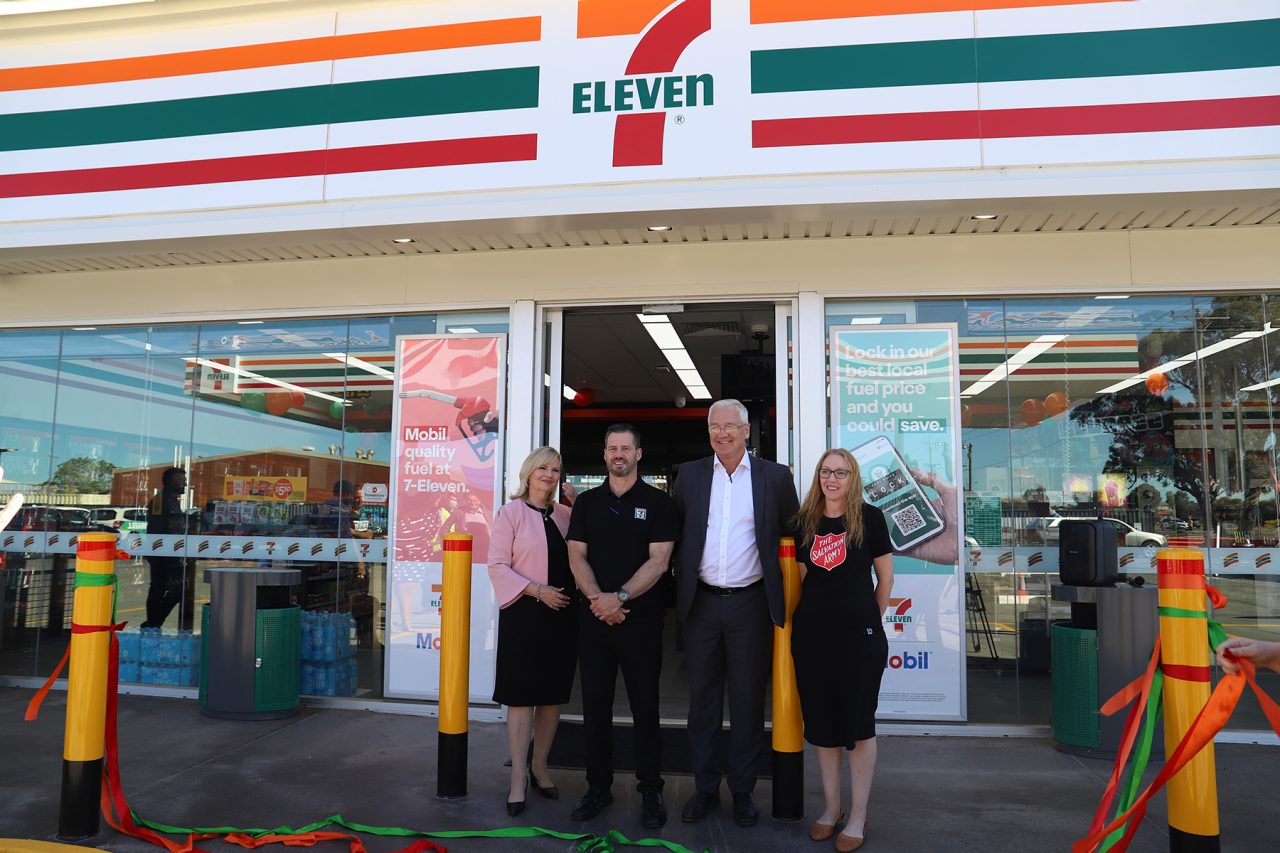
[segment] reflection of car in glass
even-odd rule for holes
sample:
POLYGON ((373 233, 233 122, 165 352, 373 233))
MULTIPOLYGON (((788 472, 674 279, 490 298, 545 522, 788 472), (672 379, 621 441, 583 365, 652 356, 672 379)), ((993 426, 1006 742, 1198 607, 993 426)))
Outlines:
POLYGON ((146 527, 146 510, 120 507, 100 507, 89 510, 90 520, 95 523, 107 526, 123 534, 138 533, 145 533, 146 527))
POLYGON ((72 533, 95 532, 118 532, 112 526, 93 522, 88 511, 83 509, 42 506, 25 506, 19 514, 14 526, 23 531, 46 532, 68 532, 72 533))
MULTIPOLYGON (((1156 549, 1167 547, 1168 541, 1166 537, 1160 534, 1143 531, 1119 519, 1108 517, 1102 519, 1114 528, 1119 543, 1126 547, 1156 549)), ((1061 517, 1056 517, 1049 520, 1047 529, 1056 533, 1057 529, 1061 522, 1069 519, 1061 517)), ((1074 517, 1079 520, 1093 520, 1094 517, 1074 517)))
POLYGON ((1181 518, 1169 517, 1165 517, 1160 520, 1161 528, 1168 531, 1185 531, 1191 529, 1191 524, 1181 518))

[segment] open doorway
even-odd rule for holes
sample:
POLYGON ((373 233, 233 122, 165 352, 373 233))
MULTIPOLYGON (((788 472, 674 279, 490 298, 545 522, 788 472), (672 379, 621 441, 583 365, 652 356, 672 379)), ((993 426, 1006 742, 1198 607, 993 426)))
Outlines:
MULTIPOLYGON (((563 313, 559 352, 548 353, 553 361, 559 356, 559 377, 563 386, 559 400, 558 439, 566 479, 580 491, 600 485, 606 476, 603 448, 606 427, 619 421, 633 424, 641 432, 644 455, 638 470, 646 481, 669 492, 682 464, 710 454, 706 425, 709 404, 724 397, 739 399, 747 408, 751 425, 748 452, 777 460, 779 445, 787 447, 787 416, 778 417, 778 308, 772 303, 726 303, 567 309, 563 313)), ((675 613, 674 587, 668 577, 659 591, 668 605, 659 709, 665 726, 683 728, 688 711, 688 692, 681 640, 675 613)), ((687 741, 681 734, 664 743, 664 771, 688 771, 687 741)), ((578 737, 558 737, 553 763, 575 766, 578 737)), ((615 743, 615 769, 628 768, 632 743, 628 732, 615 743)), ((630 722, 629 703, 619 677, 614 719, 623 724, 630 722)), ((575 681, 575 694, 563 711, 570 725, 581 716, 580 685, 575 681)), ((782 370, 786 370, 786 328, 782 329, 782 370)))

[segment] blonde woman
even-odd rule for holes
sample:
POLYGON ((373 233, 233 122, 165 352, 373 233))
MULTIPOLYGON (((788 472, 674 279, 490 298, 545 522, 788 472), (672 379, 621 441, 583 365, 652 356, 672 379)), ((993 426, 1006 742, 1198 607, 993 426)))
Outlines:
POLYGON ((858 849, 865 841, 867 805, 876 762, 875 716, 882 673, 887 661, 887 640, 883 627, 883 614, 888 605, 893 583, 892 552, 888 529, 882 512, 864 501, 859 467, 851 454, 844 449, 830 449, 822 456, 808 493, 796 517, 797 537, 796 557, 802 575, 802 594, 794 616, 791 645, 807 741, 817 748, 825 805, 822 815, 811 825, 810 838, 821 841, 831 838, 846 815, 840 804, 841 753, 846 751, 851 781, 851 796, 846 825, 836 840, 836 849, 844 853, 858 849))
MULTIPOLYGON (((508 735, 512 769, 507 811, 513 817, 523 812, 530 776, 539 795, 557 800, 559 793, 549 774, 547 760, 560 717, 560 706, 570 698, 576 660, 577 620, 570 603, 575 592, 565 538, 571 511, 555 501, 561 474, 561 455, 551 447, 539 447, 524 460, 520 470, 520 488, 495 516, 490 540, 488 571, 500 606, 494 702, 508 706, 508 735), (526 771, 530 736, 533 740, 532 764, 526 771)), ((572 498, 572 490, 566 485, 566 496, 572 498)))

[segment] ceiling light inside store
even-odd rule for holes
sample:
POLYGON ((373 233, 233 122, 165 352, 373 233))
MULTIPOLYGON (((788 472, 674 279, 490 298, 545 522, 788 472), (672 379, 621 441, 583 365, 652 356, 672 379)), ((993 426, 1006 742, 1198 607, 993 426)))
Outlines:
POLYGON ((667 225, 652 225, 648 226, 646 230, 650 232, 665 232, 671 230, 671 226, 667 225))
POLYGON ((350 403, 338 397, 268 377, 230 365, 201 358, 195 358, 194 362, 219 372, 228 372, 256 382, 260 382, 334 402, 350 405, 350 403))
POLYGON ((851 317, 848 322, 852 325, 869 325, 880 324, 884 318, 881 317, 851 317))
POLYGON ((1129 295, 1125 294, 1123 295, 1097 295, 1093 298, 1096 300, 1121 300, 1129 298, 1129 295))
POLYGON ((656 344, 693 399, 711 399, 711 395, 678 334, 666 316, 656 315, 636 314, 637 318, 656 344))
MULTIPOLYGON (((561 390, 565 400, 573 402, 573 397, 577 397, 577 391, 565 385, 561 390)), ((543 384, 549 388, 552 387, 552 376, 548 373, 543 373, 543 384)))
POLYGON ((72 327, 72 331, 96 331, 98 327, 82 326, 72 327))
POLYGON ((392 242, 396 244, 412 244, 416 242, 415 238, 405 237, 400 238, 393 238, 392 242))
POLYGON ((237 321, 237 324, 242 325, 259 325, 265 322, 261 320, 248 320, 246 321, 237 321))
MULTIPOLYGON (((1099 390, 1097 394, 1114 393, 1144 382, 1150 376, 1162 373, 1167 373, 1218 353, 1272 333, 1278 330, 1268 321, 1262 330, 1242 332, 1230 338, 1215 343, 1181 357, 1176 358, 1115 384, 1099 390)), ((1265 385, 1241 389, 1247 391, 1265 387, 1265 385)))
POLYGON ((1020 368, 1068 337, 1067 335, 1043 335, 1024 346, 1008 358, 1005 363, 995 368, 982 378, 961 392, 961 398, 976 396, 1009 376, 1020 368))
POLYGON ((970 216, 971 220, 984 221, 994 220, 998 218, 998 214, 978 214, 970 216))

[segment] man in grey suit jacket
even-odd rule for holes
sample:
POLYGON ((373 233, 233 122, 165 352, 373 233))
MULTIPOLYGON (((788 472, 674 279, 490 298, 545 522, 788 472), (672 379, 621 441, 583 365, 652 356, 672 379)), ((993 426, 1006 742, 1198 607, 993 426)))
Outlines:
POLYGON ((773 637, 772 624, 783 625, 786 617, 781 574, 778 562, 779 539, 798 509, 798 500, 789 468, 745 453, 750 429, 747 411, 740 401, 727 399, 712 404, 707 417, 712 456, 682 465, 672 493, 683 522, 683 535, 677 551, 677 604, 684 631, 685 658, 690 684, 689 730, 697 789, 681 811, 684 822, 701 821, 718 804, 722 770, 715 757, 715 743, 722 723, 725 686, 727 680, 731 721, 728 784, 734 800, 734 820, 743 827, 756 824, 759 812, 751 796, 756 780, 756 767, 764 748, 764 695, 769 673, 773 637))

